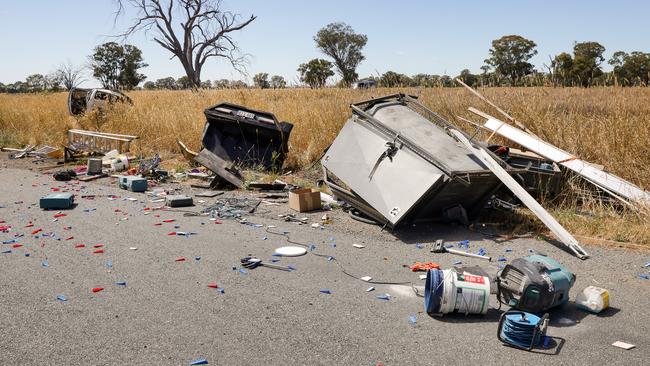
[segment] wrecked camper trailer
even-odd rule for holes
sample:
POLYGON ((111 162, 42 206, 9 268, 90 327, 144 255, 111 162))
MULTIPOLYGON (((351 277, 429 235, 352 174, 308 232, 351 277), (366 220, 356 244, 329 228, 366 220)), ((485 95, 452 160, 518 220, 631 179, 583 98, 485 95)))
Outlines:
POLYGON ((228 103, 221 103, 205 109, 205 114, 207 120, 203 131, 202 142, 203 148, 194 159, 198 163, 205 166, 217 174, 217 182, 222 179, 240 188, 243 183, 237 167, 247 167, 262 168, 267 170, 281 167, 288 152, 288 142, 293 124, 286 122, 279 122, 273 113, 259 111, 228 103))
MULTIPOLYGON (((475 217, 489 199, 501 186, 500 180, 478 159, 469 152, 445 130, 457 128, 407 95, 398 94, 358 103, 352 105, 353 115, 347 122, 322 159, 326 181, 336 196, 342 199, 380 223, 395 227, 404 221, 446 219, 466 222, 475 217)), ((504 167, 511 173, 525 172, 525 169, 515 169, 502 162, 504 167)))
POLYGON ((107 89, 94 88, 94 89, 74 88, 70 90, 68 98, 68 107, 70 115, 82 115, 87 111, 97 108, 102 109, 107 104, 112 104, 118 102, 132 104, 132 100, 126 95, 120 92, 107 89))

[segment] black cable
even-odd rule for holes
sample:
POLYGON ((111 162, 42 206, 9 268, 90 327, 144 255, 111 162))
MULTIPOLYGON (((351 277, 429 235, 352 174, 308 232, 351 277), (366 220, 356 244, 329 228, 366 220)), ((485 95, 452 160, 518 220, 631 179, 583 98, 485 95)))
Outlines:
POLYGON ((353 219, 360 222, 367 223, 365 224, 379 225, 379 223, 371 219, 365 218, 358 214, 356 214, 354 209, 350 209, 348 212, 349 216, 353 219))
MULTIPOLYGON (((403 285, 410 284, 413 288, 417 296, 419 296, 418 292, 416 291, 412 282, 397 282, 375 281, 366 281, 348 272, 342 264, 338 261, 336 257, 324 254, 317 253, 313 251, 308 252, 319 257, 328 258, 332 258, 331 260, 335 262, 339 267, 342 273, 348 276, 363 282, 368 283, 374 284, 395 285, 403 285)), ((292 240, 288 234, 276 232, 269 230, 269 228, 265 228, 267 233, 273 234, 285 237, 288 243, 289 243, 307 248, 311 247, 306 244, 298 242, 292 240)))

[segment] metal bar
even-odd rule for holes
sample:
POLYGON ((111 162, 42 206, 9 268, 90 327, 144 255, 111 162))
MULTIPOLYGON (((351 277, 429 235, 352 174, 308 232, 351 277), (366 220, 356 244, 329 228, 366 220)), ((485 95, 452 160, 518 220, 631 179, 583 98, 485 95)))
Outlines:
POLYGON ((449 131, 462 143, 496 175, 528 208, 536 214, 536 215, 565 245, 575 253, 578 258, 586 260, 589 256, 579 244, 577 240, 565 229, 522 187, 491 157, 483 147, 474 146, 461 132, 454 130, 449 131))

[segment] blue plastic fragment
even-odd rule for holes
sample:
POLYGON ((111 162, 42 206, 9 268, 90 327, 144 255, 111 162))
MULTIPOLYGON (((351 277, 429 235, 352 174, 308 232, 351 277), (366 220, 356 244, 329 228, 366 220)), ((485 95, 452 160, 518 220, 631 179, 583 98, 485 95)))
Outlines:
POLYGON ((508 259, 504 257, 499 257, 497 261, 502 262, 504 262, 508 260, 508 259))
POLYGON ((196 360, 191 362, 190 365, 203 365, 208 364, 208 361, 205 359, 198 359, 196 360))
POLYGON ((110 269, 111 269, 113 265, 111 260, 107 260, 106 263, 106 267, 110 269))
POLYGON ((420 243, 418 243, 414 246, 416 246, 416 248, 420 249, 424 248, 424 245, 420 243))
POLYGON ((47 260, 43 260, 42 262, 42 266, 45 267, 49 267, 49 262, 47 260))
POLYGON ((26 257, 30 257, 30 253, 24 253, 25 258, 26 257))
POLYGON ((549 348, 551 343, 552 338, 548 336, 544 336, 543 343, 543 348, 549 348))
POLYGON ((59 295, 55 298, 60 301, 65 302, 67 301, 67 298, 63 295, 59 295))
POLYGON ((260 239, 264 241, 268 239, 267 236, 265 236, 260 239))
POLYGON ((128 284, 124 281, 118 281, 114 283, 117 285, 121 286, 125 286, 128 284))
POLYGON ((272 264, 273 263, 276 263, 280 261, 280 259, 274 258, 275 259, 271 259, 272 264))
POLYGON ((649 278, 650 280, 650 277, 648 275, 644 274, 639 274, 639 276, 638 274, 639 278, 648 280, 649 278))
POLYGON ((327 260, 330 261, 332 261, 334 258, 335 257, 329 256, 328 256, 327 260))
POLYGON ((390 298, 388 295, 379 295, 375 297, 378 299, 387 301, 391 299, 390 298))
POLYGON ((455 246, 452 244, 448 244, 444 246, 447 248, 451 248, 455 246))
POLYGON ((462 261, 457 261, 453 262, 453 264, 454 266, 462 264, 462 261))
POLYGON ((297 270, 297 268, 291 265, 288 265, 287 268, 289 268, 291 270, 297 270))
POLYGON ((272 256, 279 257, 283 256, 281 255, 283 254, 273 253, 272 256))
POLYGON ((241 269, 240 267, 239 272, 243 274, 247 274, 248 272, 246 269, 242 268, 241 269))
POLYGON ((375 290, 375 288, 373 287, 368 287, 370 288, 366 289, 366 292, 371 292, 375 290))
POLYGON ((336 243, 332 243, 331 246, 332 248, 336 248, 336 243))
POLYGON ((195 256, 195 260, 198 261, 202 260, 201 259, 201 257, 199 256, 195 256))
POLYGON ((17 239, 10 239, 12 240, 7 240, 2 242, 2 244, 8 244, 17 243, 17 239))
POLYGON ((417 324, 417 319, 415 315, 410 315, 409 318, 410 323, 414 326, 418 325, 417 324))
POLYGON ((645 264, 644 267, 650 267, 650 262, 649 262, 645 264))
POLYGON ((479 251, 477 253, 478 255, 485 256, 486 254, 486 252, 484 248, 479 248, 479 251))
POLYGON ((314 244, 310 244, 309 247, 309 251, 313 251, 316 247, 314 244))
POLYGON ((225 290, 222 288, 218 288, 217 291, 222 294, 224 294, 225 290))
POLYGON ((5 250, 1 252, 0 253, 3 254, 8 254, 12 252, 11 250, 5 250))
POLYGON ((320 293, 326 294, 330 294, 332 293, 331 290, 327 289, 322 289, 321 288, 320 293))
POLYGON ((512 249, 509 248, 505 249, 506 254, 507 253, 510 252, 512 252, 512 249))
POLYGON ((457 244, 459 248, 466 247, 464 248, 469 248, 469 240, 463 240, 457 243, 457 244))

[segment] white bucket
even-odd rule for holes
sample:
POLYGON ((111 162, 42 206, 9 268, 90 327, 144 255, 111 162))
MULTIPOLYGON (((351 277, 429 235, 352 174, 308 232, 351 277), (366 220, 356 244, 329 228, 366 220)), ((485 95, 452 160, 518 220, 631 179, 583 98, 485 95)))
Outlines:
POLYGON ((430 313, 444 314, 454 312, 466 314, 485 314, 489 307, 490 281, 488 277, 482 276, 478 276, 467 273, 458 274, 454 268, 447 270, 430 270, 427 274, 427 281, 425 289, 425 309, 430 313))

